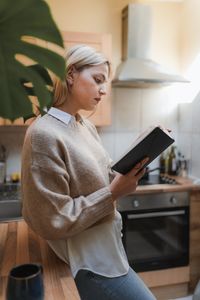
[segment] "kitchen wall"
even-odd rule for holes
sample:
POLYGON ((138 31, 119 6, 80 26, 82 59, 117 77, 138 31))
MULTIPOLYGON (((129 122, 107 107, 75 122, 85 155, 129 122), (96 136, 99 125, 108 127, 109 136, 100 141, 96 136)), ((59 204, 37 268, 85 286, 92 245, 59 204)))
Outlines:
MULTIPOLYGON (((114 160, 125 150, 140 131, 153 124, 161 124, 172 129, 174 136, 177 137, 178 123, 178 108, 175 95, 172 88, 166 86, 165 88, 137 89, 113 88, 112 93, 112 125, 108 127, 100 128, 99 132, 106 149, 114 160)), ((79 0, 77 8, 77 2, 72 0, 47 0, 52 12, 52 14, 60 30, 86 32, 94 32, 111 33, 112 37, 112 45, 113 69, 120 63, 121 57, 121 10, 130 2, 135 1, 121 0, 79 0)), ((179 72, 180 68, 180 45, 181 3, 171 2, 158 2, 152 1, 153 14, 152 35, 152 43, 149 52, 151 58, 173 70, 179 72)), ((0 128, 0 142, 4 144, 8 150, 8 173, 16 171, 20 166, 20 155, 22 142, 25 131, 23 128, 14 129, 8 128, 4 130, 0 128), (17 136, 15 132, 17 129, 17 136)), ((157 165, 157 162, 153 162, 153 167, 157 165)))
MULTIPOLYGON (((114 88, 112 92, 112 126, 98 129, 102 139, 107 150, 113 159, 116 159, 128 146, 139 133, 140 131, 145 129, 150 125, 160 123, 172 129, 176 137, 177 133, 177 103, 171 88, 154 89, 128 89, 114 88)), ((129 3, 135 1, 119 0, 89 0, 79 1, 79 6, 77 10, 77 3, 72 0, 48 0, 53 15, 58 25, 61 30, 75 31, 111 33, 112 37, 112 50, 113 64, 114 70, 120 62, 121 58, 121 10, 129 3)), ((152 35, 152 43, 149 52, 151 58, 178 72, 180 69, 180 24, 181 8, 180 3, 158 3, 152 1, 153 14, 152 35)))
POLYGON ((182 42, 181 42, 183 50, 181 60, 184 73, 191 79, 191 83, 183 89, 181 96, 183 100, 191 102, 189 103, 183 103, 179 105, 178 117, 178 142, 181 150, 186 154, 186 158, 190 159, 190 166, 189 171, 192 176, 200 178, 200 161, 199 157, 200 147, 200 83, 199 85, 200 71, 200 19, 199 15, 200 9, 200 0, 185 0, 183 7, 183 15, 182 22, 183 29, 182 42))
MULTIPOLYGON (((177 104, 174 100, 174 97, 169 88, 155 89, 138 89, 114 88, 113 93, 112 126, 101 128, 100 127, 99 132, 106 148, 114 160, 120 156, 139 134, 139 133, 147 128, 151 125, 162 124, 168 128, 171 128, 175 137, 177 136, 177 104)), ((154 161, 151 165, 152 168, 158 166, 158 161, 154 161)))
POLYGON ((119 64, 121 57, 121 11, 128 3, 143 2, 147 2, 152 6, 153 10, 152 39, 152 43, 150 51, 151 58, 153 58, 170 68, 170 67, 178 71, 180 67, 179 56, 180 58, 180 17, 181 5, 180 3, 148 1, 108 0, 79 0, 77 8, 77 2, 72 0, 46 0, 50 7, 53 16, 60 30, 84 32, 92 32, 111 33, 113 50, 112 54, 114 67, 119 64))

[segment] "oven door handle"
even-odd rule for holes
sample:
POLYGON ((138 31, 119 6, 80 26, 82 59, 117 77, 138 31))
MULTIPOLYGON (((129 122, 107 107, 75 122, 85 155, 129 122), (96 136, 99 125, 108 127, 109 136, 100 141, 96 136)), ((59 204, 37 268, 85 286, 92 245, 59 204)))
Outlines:
POLYGON ((177 211, 161 212, 144 213, 138 214, 128 214, 127 217, 129 219, 147 218, 152 217, 169 216, 181 215, 185 214, 185 210, 177 210, 177 211))

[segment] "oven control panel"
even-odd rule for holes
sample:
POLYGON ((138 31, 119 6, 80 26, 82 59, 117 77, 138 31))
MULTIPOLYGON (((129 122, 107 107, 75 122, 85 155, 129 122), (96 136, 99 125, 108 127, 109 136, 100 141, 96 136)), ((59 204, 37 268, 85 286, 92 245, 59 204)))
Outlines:
POLYGON ((189 192, 170 192, 168 193, 144 194, 145 195, 131 195, 120 198, 117 202, 117 209, 120 211, 141 210, 144 209, 158 209, 169 208, 178 207, 189 206, 189 192))

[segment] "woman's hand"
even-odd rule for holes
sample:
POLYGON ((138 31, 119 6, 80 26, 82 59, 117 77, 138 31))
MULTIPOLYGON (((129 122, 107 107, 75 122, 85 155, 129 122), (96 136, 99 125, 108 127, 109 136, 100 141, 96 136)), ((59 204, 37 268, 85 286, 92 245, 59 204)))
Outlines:
POLYGON ((118 173, 110 185, 110 188, 113 198, 114 201, 118 198, 129 194, 134 192, 136 189, 138 182, 139 179, 144 175, 145 171, 145 170, 143 167, 148 160, 148 158, 145 158, 139 163, 129 172, 125 175, 123 175, 118 173))

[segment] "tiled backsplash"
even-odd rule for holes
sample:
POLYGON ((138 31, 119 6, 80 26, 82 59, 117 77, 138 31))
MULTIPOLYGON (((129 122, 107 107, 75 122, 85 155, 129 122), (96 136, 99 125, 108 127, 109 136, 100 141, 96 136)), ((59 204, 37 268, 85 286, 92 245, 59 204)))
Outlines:
MULTIPOLYGON (((112 98, 112 126, 98 128, 103 144, 113 160, 116 160, 125 151, 138 135, 150 125, 161 124, 166 127, 170 128, 179 148, 185 156, 191 160, 190 164, 191 166, 190 171, 195 177, 200 177, 200 161, 199 157, 200 143, 200 122, 199 118, 200 114, 200 97, 191 104, 182 104, 178 107, 173 94, 169 88, 147 89, 114 88, 112 98)), ((26 129, 25 127, 8 127, 0 127, 0 143, 6 146, 8 158, 7 161, 7 174, 20 171, 21 153, 24 136, 26 129)), ((158 167, 158 160, 155 160, 150 167, 158 167)))
POLYGON ((200 149, 200 95, 198 95, 195 100, 191 103, 184 103, 179 105, 179 114, 178 143, 180 148, 190 162, 189 167, 189 171, 192 176, 200 178, 200 155, 199 157, 200 149))
MULTIPOLYGON (((177 139, 178 117, 178 113, 177 104, 174 100, 173 94, 170 92, 169 88, 145 89, 115 88, 113 89, 112 116, 112 126, 98 129, 100 135, 103 143, 113 160, 115 160, 123 153, 140 133, 141 131, 146 130, 149 126, 159 124, 163 125, 165 127, 172 129, 174 138, 177 139)), ((158 167, 158 160, 155 160, 150 167, 158 167)))

